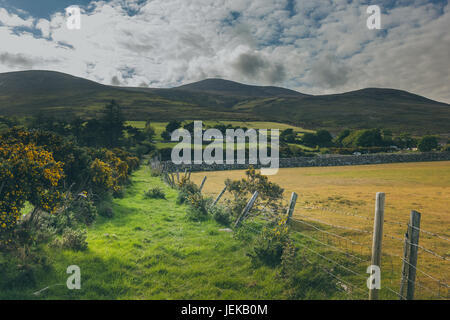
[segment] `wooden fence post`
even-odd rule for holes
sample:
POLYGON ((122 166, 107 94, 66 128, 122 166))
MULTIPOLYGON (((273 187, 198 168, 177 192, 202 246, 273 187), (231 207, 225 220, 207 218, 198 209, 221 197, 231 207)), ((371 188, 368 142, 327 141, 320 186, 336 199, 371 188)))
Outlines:
POLYGON ((179 170, 178 168, 176 172, 177 179, 178 185, 180 182, 179 170))
MULTIPOLYGON (((376 195, 375 211, 374 222, 373 235, 372 252, 371 265, 377 266, 381 269, 382 242, 383 232, 384 212, 385 198, 385 194, 379 191, 376 195)), ((369 290, 369 300, 378 300, 379 293, 379 289, 373 288, 369 290)))
POLYGON ((413 209, 410 215, 410 220, 408 226, 407 232, 405 235, 404 251, 402 269, 402 279, 400 289, 400 299, 405 300, 413 300, 414 298, 415 283, 417 262, 418 254, 418 247, 420 231, 420 224, 421 214, 413 209))
POLYGON ((199 192, 201 193, 204 185, 207 178, 207 176, 204 176, 204 177, 199 188, 199 192))
POLYGON ((250 210, 252 209, 254 202, 255 202, 258 195, 258 191, 255 191, 251 198, 246 205, 243 210, 241 214, 238 218, 235 224, 235 228, 239 227, 241 223, 245 218, 245 217, 250 210))
POLYGON ((287 212, 287 219, 286 223, 289 224, 293 214, 295 207, 298 195, 294 192, 292 192, 290 201, 289 206, 287 212))
POLYGON ((212 207, 214 207, 220 199, 225 192, 227 188, 227 186, 225 186, 221 192, 219 194, 211 206, 212 207))
POLYGON ((188 173, 187 181, 188 179, 190 182, 191 172, 191 168, 188 173))

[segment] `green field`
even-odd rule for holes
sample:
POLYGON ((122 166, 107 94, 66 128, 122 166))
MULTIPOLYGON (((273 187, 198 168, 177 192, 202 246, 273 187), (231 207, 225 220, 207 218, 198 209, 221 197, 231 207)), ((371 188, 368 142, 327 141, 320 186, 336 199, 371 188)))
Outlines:
MULTIPOLYGON (((47 258, 48 267, 36 267, 33 271, 34 285, 21 286, 12 284, 9 290, 0 291, 0 299, 285 299, 289 297, 284 284, 277 276, 278 269, 265 266, 254 267, 246 255, 249 250, 249 246, 233 237, 232 233, 218 231, 223 227, 212 220, 199 223, 190 222, 185 219, 186 205, 176 205, 177 192, 169 188, 158 178, 151 177, 147 167, 143 167, 132 175, 133 184, 127 189, 124 199, 114 199, 113 210, 115 215, 113 219, 99 218, 88 232, 89 250, 82 252, 49 248, 46 244, 41 246, 47 258), (64 286, 67 278, 66 269, 70 265, 77 265, 81 268, 82 282, 82 290, 69 290, 64 286), (161 186, 167 194, 167 200, 145 199, 144 192, 152 186, 161 186), (37 295, 32 294, 46 287, 50 287, 37 295)), ((326 290, 316 289, 311 281, 317 281, 315 268, 305 268, 299 277, 300 281, 304 281, 304 298, 345 298, 345 296, 332 285, 326 285, 326 290)), ((0 259, 0 264, 7 262, 0 259)))

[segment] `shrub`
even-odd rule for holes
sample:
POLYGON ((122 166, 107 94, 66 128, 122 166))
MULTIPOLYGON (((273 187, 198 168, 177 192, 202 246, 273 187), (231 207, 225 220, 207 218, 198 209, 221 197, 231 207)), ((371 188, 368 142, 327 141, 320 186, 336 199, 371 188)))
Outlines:
POLYGON ((99 215, 108 218, 113 218, 114 214, 113 210, 110 205, 106 202, 102 202, 97 205, 97 208, 99 215))
POLYGON ((199 187, 194 183, 188 180, 182 179, 179 185, 179 191, 177 199, 177 204, 182 204, 186 202, 189 196, 195 194, 199 193, 199 187))
POLYGON ((69 209, 73 214, 74 217, 78 222, 83 223, 86 225, 91 225, 96 219, 98 214, 97 209, 93 202, 86 199, 80 199, 72 204, 72 205, 69 209))
POLYGON ((210 208, 209 211, 213 218, 219 223, 225 226, 229 226, 232 220, 232 215, 231 211, 228 207, 217 204, 216 206, 210 208))
POLYGON ((207 208, 208 208, 211 201, 211 200, 207 198, 203 198, 203 196, 199 193, 193 193, 195 194, 190 194, 187 199, 187 202, 189 206, 188 210, 187 215, 188 220, 195 221, 203 221, 208 219, 209 217, 207 208))
POLYGON ((271 266, 276 266, 280 264, 283 253, 283 250, 288 242, 290 241, 288 233, 288 229, 286 223, 286 219, 280 219, 275 227, 265 227, 263 231, 258 238, 252 252, 248 254, 254 264, 263 264, 271 266))
POLYGON ((150 189, 145 193, 145 197, 147 198, 160 199, 166 199, 166 196, 164 191, 161 187, 157 186, 150 189))
POLYGON ((442 149, 443 152, 450 152, 450 144, 447 144, 443 146, 442 149))
POLYGON ((433 136, 425 136, 419 141, 418 146, 419 151, 423 152, 427 152, 432 151, 432 150, 437 148, 438 146, 438 141, 437 137, 433 136))
POLYGON ((61 238, 57 238, 53 241, 52 245, 60 248, 69 249, 77 251, 82 251, 87 249, 88 245, 87 240, 86 242, 87 236, 87 232, 83 230, 66 229, 63 234, 61 238))

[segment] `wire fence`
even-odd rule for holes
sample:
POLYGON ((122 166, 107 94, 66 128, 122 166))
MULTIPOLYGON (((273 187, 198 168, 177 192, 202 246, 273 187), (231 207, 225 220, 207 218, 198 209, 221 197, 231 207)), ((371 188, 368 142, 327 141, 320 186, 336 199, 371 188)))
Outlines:
MULTIPOLYGON (((338 261, 327 256, 327 252, 318 252, 309 245, 299 242, 295 244, 325 263, 315 262, 321 270, 336 280, 338 289, 345 292, 349 296, 356 294, 360 297, 366 297, 369 289, 361 287, 366 284, 369 273, 355 271, 371 260, 361 251, 355 250, 355 245, 364 248, 368 254, 371 250, 370 243, 373 232, 352 226, 338 224, 315 218, 314 216, 296 213, 295 218, 290 217, 289 222, 304 226, 303 231, 291 227, 292 231, 304 239, 306 243, 312 242, 316 245, 335 253, 341 254, 348 259, 352 267, 344 265, 338 261), (348 233, 344 236, 338 232, 343 230, 358 234, 357 240, 352 238, 348 233), (344 279, 344 276, 335 271, 340 270, 354 277, 352 280, 344 279), (361 237, 367 237, 367 242, 361 242, 361 237), (355 277, 361 280, 355 284, 355 277), (321 233, 322 239, 317 238, 321 233), (342 247, 342 240, 346 244, 342 247), (322 238, 326 235, 326 241, 322 238), (338 284, 344 284, 344 288, 338 284), (329 264, 333 265, 331 269, 329 264)), ((449 299, 448 293, 450 285, 443 280, 427 271, 411 264, 400 255, 393 252, 383 252, 384 255, 397 259, 388 260, 391 264, 388 280, 383 283, 382 292, 387 292, 386 297, 392 296, 399 299, 407 299, 395 286, 400 286, 402 279, 400 269, 396 273, 395 268, 399 268, 401 264, 405 264, 417 271, 417 279, 413 282, 419 297, 424 297, 432 299, 449 299), (422 281, 423 276, 427 281, 422 281)), ((415 246, 422 251, 444 262, 448 261, 447 257, 422 245, 416 244, 390 233, 384 233, 383 237, 404 244, 415 246)), ((356 212, 341 211, 327 207, 309 206, 299 206, 296 210, 319 210, 333 213, 342 216, 359 218, 370 222, 370 218, 356 212)), ((414 227, 420 232, 430 237, 434 237, 444 241, 449 241, 446 237, 437 233, 414 227)), ((401 227, 408 227, 409 223, 383 219, 384 224, 401 227)), ((384 265, 384 275, 388 268, 384 265)), ((264 222, 271 220, 263 217, 264 222)), ((312 263, 309 259, 305 258, 308 262, 312 263)))
MULTIPOLYGON (((303 249, 303 260, 317 267, 335 280, 337 289, 345 293, 351 299, 358 299, 367 298, 368 293, 367 282, 370 274, 365 270, 371 264, 372 242, 374 235, 371 224, 374 220, 370 213, 365 214, 355 210, 341 210, 334 207, 326 207, 307 204, 296 206, 296 216, 289 215, 288 223, 290 233, 296 234, 299 241, 294 242, 296 246, 303 249), (351 220, 344 223, 335 223, 336 219, 316 219, 317 211, 324 212, 351 220), (317 258, 313 261, 309 260, 312 256, 317 258), (345 263, 341 262, 337 257, 344 259, 345 263), (354 218, 362 223, 355 222, 354 218)), ((426 236, 430 240, 439 240, 446 244, 450 241, 447 236, 416 227, 407 222, 383 218, 382 222, 389 226, 394 226, 381 236, 387 241, 394 240, 395 245, 383 250, 380 268, 382 272, 383 280, 381 289, 382 297, 387 298, 408 299, 402 291, 402 284, 405 280, 403 273, 404 265, 411 268, 417 273, 414 281, 406 278, 407 282, 413 284, 417 293, 415 298, 440 299, 449 299, 449 292, 450 286, 445 279, 440 279, 441 274, 448 275, 449 271, 435 275, 436 270, 430 271, 425 268, 438 264, 439 268, 448 268, 448 251, 444 254, 418 243, 414 243, 404 238, 404 232, 411 228, 426 236), (427 258, 436 260, 426 264, 422 267, 412 264, 402 255, 395 252, 403 252, 403 245, 415 247, 420 251, 427 253, 427 258)), ((246 223, 241 226, 247 228, 256 234, 260 234, 264 229, 264 224, 271 223, 279 214, 264 206, 259 211, 248 214, 246 223)), ((331 218, 322 214, 323 217, 331 218)))

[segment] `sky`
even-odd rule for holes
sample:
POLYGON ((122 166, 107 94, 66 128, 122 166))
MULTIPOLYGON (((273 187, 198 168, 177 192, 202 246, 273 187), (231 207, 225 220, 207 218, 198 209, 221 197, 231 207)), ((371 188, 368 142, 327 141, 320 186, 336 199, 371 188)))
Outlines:
POLYGON ((54 70, 93 80, 105 84, 148 87, 172 87, 208 78, 221 78, 249 84, 281 86, 309 94, 325 94, 345 92, 368 87, 396 88, 419 94, 435 100, 450 103, 450 6, 447 0, 381 0, 377 1, 357 0, 114 0, 107 1, 69 0, 0 0, 0 72, 28 70, 54 70), (76 30, 67 29, 65 8, 75 4, 81 8, 81 28, 76 30), (366 12, 368 5, 378 5, 381 10, 381 29, 368 29, 366 22, 370 15, 366 12))

